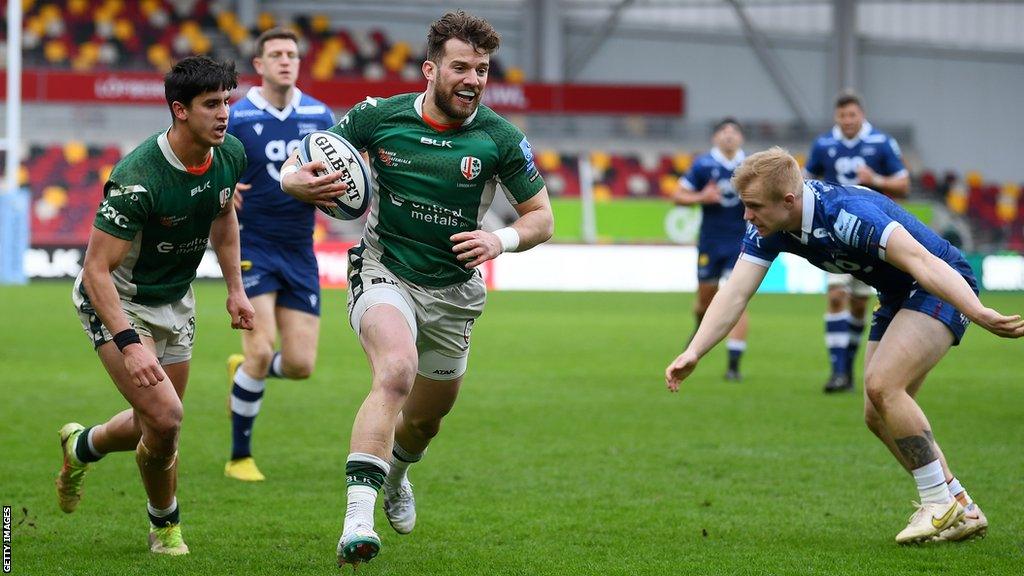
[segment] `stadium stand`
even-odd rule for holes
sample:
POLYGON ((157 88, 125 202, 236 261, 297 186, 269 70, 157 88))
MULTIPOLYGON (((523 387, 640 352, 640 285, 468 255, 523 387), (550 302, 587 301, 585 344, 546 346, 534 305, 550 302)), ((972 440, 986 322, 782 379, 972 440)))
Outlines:
MULTIPOLYGON (((25 4, 23 54, 26 68, 90 71, 125 70, 166 72, 177 58, 192 54, 206 54, 216 58, 234 60, 243 73, 254 73, 251 64, 255 38, 263 31, 275 26, 289 27, 301 36, 300 51, 306 62, 306 73, 317 79, 340 78, 362 78, 372 80, 418 80, 425 47, 392 40, 383 29, 351 30, 333 26, 329 18, 322 14, 297 17, 294 21, 280 21, 271 13, 261 13, 253 27, 244 26, 226 2, 202 0, 143 0, 136 2, 117 0, 70 0, 61 2, 29 0, 25 4)), ((518 69, 506 70, 496 57, 492 62, 490 77, 495 81, 521 82, 524 74, 518 69)), ((6 49, 6 24, 5 20, 1 46, 6 49)))
MULTIPOLYGON (((274 26, 288 26, 299 34, 305 74, 315 79, 419 80, 424 47, 393 39, 382 29, 353 30, 338 26, 326 14, 310 14, 283 22, 269 12, 260 13, 252 27, 245 26, 223 0, 26 0, 23 39, 25 69, 89 71, 165 71, 181 56, 198 53, 236 61, 243 72, 253 72, 250 61, 258 34, 274 26)), ((105 176, 120 157, 120 149, 70 142, 62 146, 32 146, 24 163, 22 183, 31 183, 33 245, 84 245, 105 176)), ((952 216, 968 221, 976 245, 1024 252, 1024 195, 1020 184, 987 182, 980 174, 924 170, 914 175, 914 197, 943 204, 952 216)), ((634 198, 660 199, 672 193, 680 176, 687 172, 696 152, 625 154, 596 151, 587 154, 593 179, 593 195, 597 202, 634 198)), ((538 151, 538 163, 544 173, 552 197, 574 198, 580 196, 580 154, 554 150, 538 151)), ((523 70, 504 66, 494 58, 491 71, 492 81, 522 82, 523 70)), ((317 225, 318 238, 335 239, 352 231, 323 219, 317 225)), ((779 136, 777 126, 751 127, 755 130, 779 136)), ((6 20, 0 35, 0 52, 6 50, 6 20)), ((0 2, 0 20, 6 15, 6 2, 0 2)))
MULTIPOLYGON (((21 172, 22 185, 29 184, 32 192, 32 244, 39 246, 84 245, 88 238, 93 214, 102 194, 102 183, 121 156, 120 148, 91 146, 81 142, 69 142, 63 145, 31 146, 21 172)), ((914 200, 943 204, 953 216, 967 219, 976 245, 996 250, 1009 250, 1024 253, 1024 196, 1020 183, 987 183, 980 174, 972 172, 962 178, 953 172, 938 173, 925 170, 913 177, 914 200)), ((592 172, 594 197, 597 202, 664 198, 672 193, 680 176, 685 174, 698 151, 672 154, 617 154, 595 151, 586 156, 592 172)), ((537 161, 553 198, 579 198, 581 191, 580 156, 543 148, 537 152, 537 161)), ((319 215, 315 235, 318 240, 345 240, 359 229, 339 225, 319 215)))

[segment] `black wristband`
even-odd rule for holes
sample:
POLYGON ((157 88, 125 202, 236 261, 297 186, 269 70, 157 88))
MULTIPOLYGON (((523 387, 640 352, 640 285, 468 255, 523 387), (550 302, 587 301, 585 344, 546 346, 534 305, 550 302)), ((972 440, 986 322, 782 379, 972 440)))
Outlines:
POLYGON ((137 343, 141 345, 141 340, 139 334, 132 328, 128 328, 118 333, 113 336, 113 341, 119 350, 123 352, 124 348, 129 345, 137 343))

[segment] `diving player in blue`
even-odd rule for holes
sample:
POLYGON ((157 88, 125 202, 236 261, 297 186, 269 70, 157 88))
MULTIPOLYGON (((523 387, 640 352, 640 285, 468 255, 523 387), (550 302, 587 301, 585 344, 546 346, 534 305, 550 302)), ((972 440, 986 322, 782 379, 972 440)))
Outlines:
MULTIPOLYGON (((860 185, 876 190, 894 198, 906 197, 909 186, 909 175, 903 164, 899 147, 894 138, 876 129, 866 121, 860 98, 852 92, 844 91, 837 97, 834 116, 836 124, 830 132, 818 137, 812 146, 805 169, 808 177, 845 185, 860 185)), ((827 393, 850 390, 854 388, 853 368, 864 328, 868 301, 873 293, 871 287, 846 273, 828 272, 828 310, 825 316, 826 345, 829 350, 832 372, 823 390, 827 393)))
MULTIPOLYGON (((701 205, 702 218, 698 244, 698 285, 694 308, 696 330, 719 286, 720 281, 726 280, 737 260, 746 224, 743 218, 743 206, 731 183, 732 174, 746 156, 742 148, 744 140, 742 128, 736 119, 728 117, 715 124, 712 135, 713 149, 695 160, 690 170, 679 182, 673 201, 682 206, 701 205)), ((732 381, 740 381, 740 360, 746 348, 747 316, 745 312, 728 338, 728 366, 725 378, 732 381)))
POLYGON ((1003 338, 1024 337, 1024 323, 1020 315, 1006 316, 980 303, 973 272, 959 251, 889 199, 871 190, 803 180, 797 160, 778 147, 748 157, 732 179, 745 206, 744 218, 751 224, 744 238, 743 251, 730 278, 716 295, 689 346, 665 369, 666 384, 673 393, 694 370, 698 362, 733 327, 768 271, 771 261, 782 251, 798 254, 821 269, 846 271, 879 290, 880 307, 875 312, 865 356, 865 420, 868 426, 915 479, 922 503, 895 540, 900 544, 936 540, 958 541, 985 534, 988 521, 954 476, 933 436, 931 425, 914 398, 929 372, 953 345, 958 344, 970 321, 1003 338))
POLYGON ((245 290, 256 311, 254 331, 243 334, 243 354, 230 355, 227 369, 232 382, 230 398, 233 444, 231 458, 224 468, 226 477, 255 482, 264 479, 251 455, 252 426, 259 411, 267 377, 308 379, 315 364, 319 331, 320 291, 318 267, 313 250, 314 206, 294 199, 280 190, 280 167, 308 133, 334 126, 334 116, 327 106, 295 88, 299 67, 297 36, 291 31, 278 28, 265 31, 257 40, 253 65, 262 78, 262 86, 251 88, 245 97, 232 105, 228 131, 244 144, 249 165, 236 188, 235 200, 240 224, 242 278, 245 290), (279 334, 281 350, 274 351, 279 334))

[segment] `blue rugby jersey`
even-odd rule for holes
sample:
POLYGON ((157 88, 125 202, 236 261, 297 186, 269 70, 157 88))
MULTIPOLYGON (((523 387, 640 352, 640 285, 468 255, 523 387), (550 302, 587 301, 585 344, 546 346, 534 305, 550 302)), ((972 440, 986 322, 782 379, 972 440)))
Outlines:
POLYGON ((706 249, 718 243, 728 242, 734 246, 742 237, 746 226, 743 218, 744 208, 738 194, 734 189, 731 182, 732 175, 745 158, 745 153, 740 149, 732 160, 728 160, 718 148, 712 148, 709 152, 697 158, 689 171, 680 181, 684 188, 694 191, 701 191, 709 182, 716 181, 721 197, 718 204, 702 204, 702 218, 698 245, 706 249))
POLYGON ((317 130, 325 130, 335 124, 334 115, 326 105, 294 88, 293 98, 283 110, 278 110, 261 95, 258 87, 251 87, 246 96, 231 106, 228 131, 243 143, 248 161, 247 168, 239 181, 252 185, 251 189, 243 193, 242 209, 238 213, 242 241, 261 240, 296 245, 307 245, 312 243, 315 207, 292 198, 280 189, 280 169, 284 162, 298 146, 303 136, 317 130))
POLYGON ((753 225, 748 225, 740 258, 767 268, 781 251, 801 256, 820 269, 835 273, 848 273, 877 289, 882 299, 903 297, 918 287, 911 275, 886 262, 885 250, 889 236, 896 229, 902 227, 931 253, 946 262, 975 287, 973 272, 960 251, 886 196, 863 187, 839 186, 817 181, 805 181, 803 193, 803 218, 800 231, 777 232, 762 238, 753 225))
POLYGON ((867 166, 880 175, 887 176, 901 175, 907 173, 897 141, 887 134, 876 129, 869 122, 864 122, 861 131, 852 139, 845 139, 839 127, 835 125, 831 132, 819 136, 812 145, 805 169, 809 176, 844 185, 859 185, 856 172, 859 166, 867 166))

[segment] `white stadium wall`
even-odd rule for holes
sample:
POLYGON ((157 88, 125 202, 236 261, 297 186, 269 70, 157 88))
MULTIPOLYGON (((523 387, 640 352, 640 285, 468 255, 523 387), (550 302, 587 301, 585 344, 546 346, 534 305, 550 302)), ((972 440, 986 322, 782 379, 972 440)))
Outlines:
MULTIPOLYGON (((696 291, 696 248, 692 246, 633 246, 544 244, 526 252, 503 255, 482 267, 489 289, 532 291, 684 292, 696 291)), ((760 288, 763 293, 824 293, 826 286, 825 273, 794 254, 783 253, 773 264, 760 288)), ((74 278, 80 272, 85 248, 32 248, 26 251, 24 262, 27 276, 33 280, 74 278)), ((994 255, 981 257, 975 271, 981 278, 981 288, 994 291, 1024 291, 1024 255, 994 255)), ((325 243, 315 246, 323 287, 339 288, 345 286, 347 262, 346 251, 352 243, 325 243)), ((213 251, 208 249, 197 272, 199 279, 221 278, 221 272, 213 251)))
MULTIPOLYGON (((1024 181, 1019 161, 1010 155, 1020 147, 1024 124, 1024 115, 1019 114, 1019 104, 1024 93, 1024 54, 995 53, 984 54, 950 50, 867 45, 862 53, 860 77, 869 119, 883 129, 888 124, 911 127, 915 135, 914 147, 929 169, 979 170, 988 179, 1003 181, 1024 181)), ((687 87, 687 120, 706 123, 727 115, 787 123, 796 119, 751 48, 736 33, 714 42, 709 34, 618 31, 601 45, 575 78, 585 82, 681 82, 687 87)), ((831 85, 831 54, 825 41, 812 39, 774 41, 775 51, 791 78, 814 122, 830 122, 835 88, 831 85)), ((581 37, 569 37, 571 43, 582 42, 581 37)))
MULTIPOLYGON (((794 118, 782 95, 775 89, 770 77, 750 47, 742 43, 729 42, 687 41, 676 35, 664 33, 651 33, 642 38, 632 35, 608 38, 575 77, 580 82, 682 83, 686 86, 686 119, 703 123, 730 116, 781 121, 790 121, 794 118)), ((826 90, 825 69, 828 55, 812 43, 804 48, 784 48, 777 51, 791 75, 810 113, 819 118, 829 112, 826 108, 830 96, 826 90)), ((572 38, 570 42, 580 42, 580 38, 572 38)))
POLYGON ((1019 158, 1019 150, 1024 141, 1024 117, 1019 110, 1024 94, 1024 54, 1018 55, 1015 62, 986 62, 944 59, 914 54, 895 56, 870 53, 864 56, 865 96, 871 118, 882 127, 888 122, 912 125, 915 133, 915 148, 930 167, 942 170, 955 168, 960 172, 979 170, 988 180, 1024 182, 1024 170, 1019 158))

